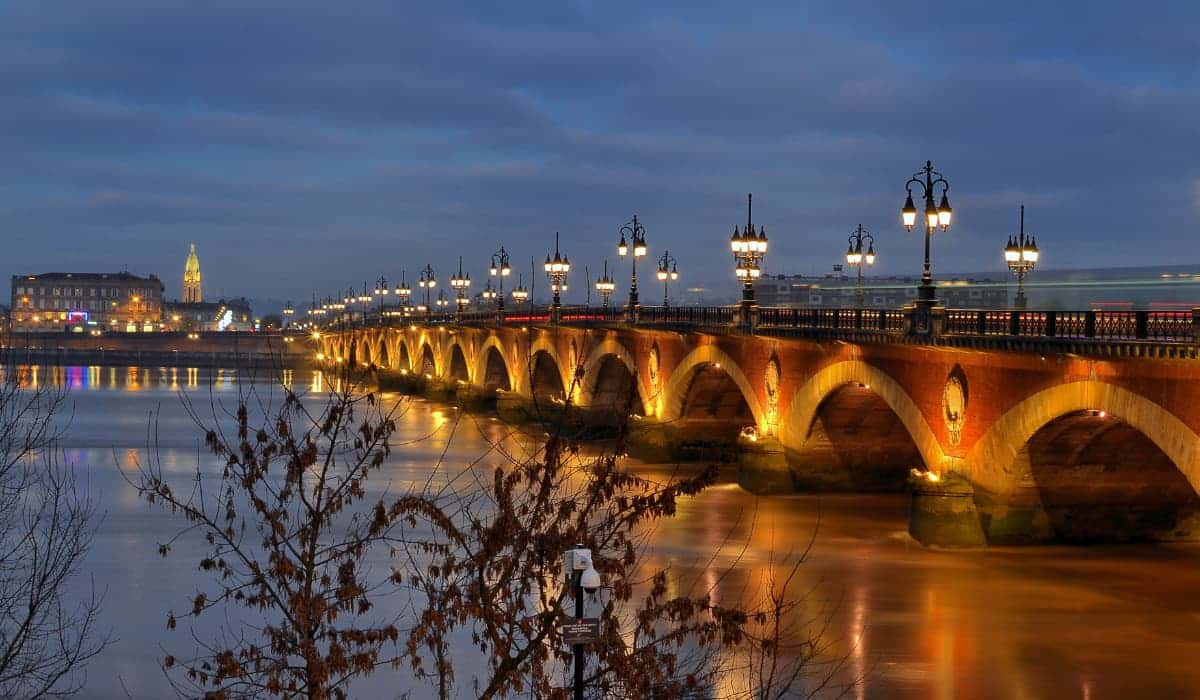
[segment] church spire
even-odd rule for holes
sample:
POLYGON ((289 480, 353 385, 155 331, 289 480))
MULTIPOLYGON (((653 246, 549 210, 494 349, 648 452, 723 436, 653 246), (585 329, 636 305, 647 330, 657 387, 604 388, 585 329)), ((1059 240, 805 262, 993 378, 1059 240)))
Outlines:
POLYGON ((192 243, 185 265, 183 280, 183 303, 200 303, 202 299, 200 266, 194 243, 192 243))

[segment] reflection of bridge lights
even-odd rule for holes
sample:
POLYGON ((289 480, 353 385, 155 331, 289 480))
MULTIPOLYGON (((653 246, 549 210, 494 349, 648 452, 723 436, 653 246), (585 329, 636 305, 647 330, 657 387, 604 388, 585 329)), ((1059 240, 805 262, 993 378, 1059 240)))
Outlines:
POLYGON ((758 431, 756 426, 751 425, 743 427, 740 432, 740 437, 751 442, 756 442, 758 438, 758 431))

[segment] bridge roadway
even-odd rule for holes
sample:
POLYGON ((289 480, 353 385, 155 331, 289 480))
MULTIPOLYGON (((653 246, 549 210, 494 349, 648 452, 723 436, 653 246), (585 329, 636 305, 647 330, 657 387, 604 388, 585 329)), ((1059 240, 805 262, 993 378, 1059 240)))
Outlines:
POLYGON ((557 325, 541 312, 512 313, 501 324, 490 314, 419 319, 368 318, 353 327, 328 330, 312 341, 322 362, 373 366, 382 379, 415 378, 431 390, 452 391, 469 404, 494 400, 502 414, 515 415, 534 406, 568 406, 598 424, 635 415, 631 451, 652 459, 676 459, 724 445, 735 445, 741 486, 763 495, 814 490, 913 490, 912 534, 924 542, 949 545, 1056 541, 1167 540, 1200 537, 1200 362, 1197 357, 1200 312, 999 311, 941 310, 929 333, 913 333, 911 310, 760 309, 752 333, 734 326, 735 309, 709 308, 643 309, 637 325, 626 324, 618 311, 564 309, 557 325))

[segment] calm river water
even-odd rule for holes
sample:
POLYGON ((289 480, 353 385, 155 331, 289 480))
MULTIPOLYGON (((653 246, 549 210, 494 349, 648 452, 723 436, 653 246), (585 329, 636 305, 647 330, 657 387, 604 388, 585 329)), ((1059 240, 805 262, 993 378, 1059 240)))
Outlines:
MULTIPOLYGON (((738 566, 747 570, 764 565, 771 551, 801 546, 809 539, 820 512, 820 527, 810 561, 803 566, 803 587, 814 586, 820 598, 836 603, 829 638, 848 659, 846 672, 866 678, 849 696, 863 698, 1176 698, 1200 696, 1200 546, 1039 547, 963 552, 929 551, 914 544, 906 534, 906 496, 804 496, 757 499, 736 487, 727 473, 725 483, 686 503, 655 532, 655 560, 687 571, 705 561, 731 531, 751 544, 738 566)), ((188 646, 187 631, 166 631, 166 611, 183 609, 200 581, 194 551, 185 540, 167 560, 156 555, 157 543, 177 530, 178 520, 138 500, 119 473, 144 457, 148 417, 157 412, 159 446, 165 465, 185 481, 200 452, 199 434, 180 404, 181 390, 207 406, 210 386, 218 400, 236 397, 235 374, 226 371, 78 367, 41 374, 38 381, 68 384, 75 411, 64 444, 67 460, 87 473, 106 513, 87 570, 107 593, 102 619, 118 640, 90 665, 84 698, 160 698, 170 693, 157 664, 165 650, 188 646)), ((489 432, 503 429, 487 419, 468 418, 455 424, 453 410, 416 400, 400 421, 397 438, 404 441, 434 432, 433 439, 397 451, 384 472, 394 485, 422 478, 450 440, 447 459, 464 463, 482 452, 489 432)), ((353 688, 358 697, 394 697, 409 681, 385 673, 353 688)), ((311 372, 282 378, 303 387, 313 383, 311 372)), ((634 463, 631 467, 653 473, 663 469, 634 463)))

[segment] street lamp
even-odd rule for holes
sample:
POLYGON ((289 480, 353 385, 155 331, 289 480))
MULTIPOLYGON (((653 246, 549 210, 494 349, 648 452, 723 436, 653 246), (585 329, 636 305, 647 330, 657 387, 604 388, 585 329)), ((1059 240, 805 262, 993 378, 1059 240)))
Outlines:
POLYGON ((949 184, 940 172, 933 170, 931 161, 927 161, 923 169, 914 174, 906 184, 906 200, 902 209, 902 222, 907 231, 911 231, 916 224, 917 212, 912 195, 913 184, 918 185, 924 198, 925 210, 924 264, 921 282, 918 292, 918 304, 927 309, 935 304, 935 289, 932 279, 930 256, 930 240, 933 233, 939 228, 944 232, 951 226, 952 211, 948 199, 949 184), (935 189, 941 185, 941 201, 935 206, 935 189))
POLYGON ((629 255, 632 267, 629 300, 627 308, 628 319, 631 324, 637 321, 639 307, 636 268, 636 259, 647 255, 647 247, 645 237, 646 232, 635 214, 632 220, 620 228, 620 238, 617 249, 620 258, 624 258, 629 255), (627 243, 626 232, 631 238, 627 243))
POLYGON ((439 310, 444 308, 449 305, 449 300, 446 294, 444 289, 439 291, 436 301, 439 310))
POLYGON ((420 272, 419 281, 419 285, 424 291, 424 308, 427 318, 432 315, 431 302, 430 298, 432 289, 436 286, 437 282, 434 271, 430 264, 427 264, 425 268, 420 272))
MULTIPOLYGON (((282 314, 284 318, 284 326, 285 328, 289 326, 295 313, 295 309, 289 299, 282 310, 282 314)), ((177 320, 177 316, 176 318, 172 320, 177 320)))
POLYGON ((743 283, 740 317, 740 324, 743 329, 751 329, 754 324, 755 309, 757 305, 755 295, 755 282, 761 277, 761 266, 768 248, 768 240, 764 226, 756 233, 752 220, 752 192, 748 196, 747 226, 740 234, 736 226, 730 239, 731 250, 735 263, 735 275, 743 283))
POLYGON ((523 273, 519 278, 518 286, 511 291, 511 294, 514 300, 519 304, 529 299, 529 292, 523 285, 523 273))
POLYGON ((1004 250, 1005 262, 1012 273, 1016 275, 1018 282, 1018 289, 1014 302, 1015 309, 1026 309, 1026 298, 1024 292, 1024 277, 1033 270, 1039 260, 1039 251, 1035 240, 1032 236, 1026 237, 1024 230, 1024 206, 1021 204, 1019 233, 1016 237, 1010 236, 1004 250))
POLYGON ((411 287, 407 284, 405 279, 406 275, 406 271, 402 269, 402 279, 396 286, 394 290, 399 306, 403 307, 401 310, 407 313, 409 310, 408 303, 412 293, 411 287))
POLYGON ((382 323, 385 303, 385 298, 390 292, 386 276, 382 275, 377 281, 374 291, 375 296, 379 298, 379 311, 380 323, 382 323))
POLYGON ((373 298, 368 289, 368 284, 364 281, 363 285, 362 292, 357 298, 361 306, 360 305, 362 316, 362 324, 366 326, 367 307, 369 303, 373 298))
POLYGON ((551 318, 551 323, 557 323, 561 312, 561 292, 566 291, 568 287, 566 279, 570 269, 570 262, 568 257, 560 255, 559 248, 559 233, 556 231, 554 255, 552 259, 548 254, 544 265, 544 269, 550 281, 552 293, 551 318))
POLYGON ((509 264, 509 255, 502 245, 492 256, 489 271, 490 276, 498 278, 498 292, 494 293, 493 297, 496 301, 496 306, 497 320, 503 321, 504 311, 504 278, 511 274, 511 268, 509 264))
POLYGON ((664 288, 664 299, 663 306, 665 310, 669 305, 668 286, 670 281, 674 281, 678 279, 678 274, 676 261, 674 257, 670 255, 669 250, 664 252, 663 256, 659 259, 659 266, 656 274, 658 279, 663 282, 664 288))
POLYGON ((456 320, 461 321, 461 314, 469 302, 467 295, 467 291, 470 286, 471 282, 469 274, 464 274, 462 267, 462 256, 459 256, 458 274, 452 275, 450 282, 451 286, 455 289, 456 296, 455 300, 456 304, 456 320))
POLYGON ((609 307, 609 300, 615 290, 615 282, 609 275, 607 268, 607 260, 605 260, 603 276, 598 279, 595 284, 595 288, 602 298, 602 308, 607 311, 609 307))
POLYGON ((873 236, 859 224, 857 228, 848 238, 848 247, 846 255, 846 261, 848 265, 857 268, 857 276, 855 292, 856 307, 863 308, 862 276, 864 265, 870 267, 875 263, 876 256, 873 246, 873 236), (868 242, 867 252, 863 252, 862 246, 864 239, 868 242))

